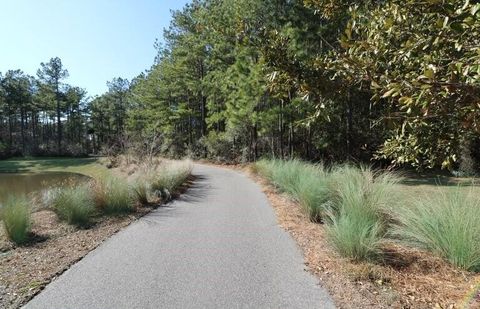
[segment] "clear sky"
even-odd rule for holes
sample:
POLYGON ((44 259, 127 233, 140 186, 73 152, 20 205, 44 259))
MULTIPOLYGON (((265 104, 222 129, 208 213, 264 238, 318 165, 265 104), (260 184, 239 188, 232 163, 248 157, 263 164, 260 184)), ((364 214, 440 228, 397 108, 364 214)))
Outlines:
POLYGON ((106 91, 106 82, 115 77, 121 77, 131 79, 152 66, 156 51, 153 46, 156 38, 162 39, 163 28, 168 27, 171 18, 170 9, 180 9, 190 1, 183 0, 0 0, 0 73, 12 69, 20 69, 33 76, 42 62, 46 62, 53 57, 59 56, 71 75, 66 82, 86 89, 90 95, 98 95, 106 91))

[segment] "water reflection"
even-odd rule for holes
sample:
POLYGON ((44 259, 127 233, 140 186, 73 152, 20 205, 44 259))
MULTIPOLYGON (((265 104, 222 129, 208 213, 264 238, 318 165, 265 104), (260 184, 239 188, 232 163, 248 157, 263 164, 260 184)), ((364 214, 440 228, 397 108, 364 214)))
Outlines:
POLYGON ((8 173, 0 173, 0 205, 10 196, 29 195, 34 192, 40 192, 44 190, 56 187, 68 185, 76 185, 90 179, 86 176, 79 174, 64 172, 45 172, 43 173, 26 174, 8 173))

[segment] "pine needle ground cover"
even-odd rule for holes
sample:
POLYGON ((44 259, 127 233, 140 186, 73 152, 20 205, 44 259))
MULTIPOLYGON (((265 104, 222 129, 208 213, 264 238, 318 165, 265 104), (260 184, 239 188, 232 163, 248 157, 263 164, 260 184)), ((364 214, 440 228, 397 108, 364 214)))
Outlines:
MULTIPOLYGON (((257 180, 269 185, 265 189, 273 206, 277 209, 280 222, 296 239, 304 251, 310 269, 320 277, 340 303, 346 293, 353 295, 364 289, 370 290, 369 298, 375 303, 382 303, 386 306, 411 306, 415 307, 440 305, 447 307, 460 302, 480 278, 476 269, 478 237, 477 208, 480 191, 470 179, 454 178, 443 175, 423 175, 403 173, 401 177, 397 174, 348 165, 323 168, 325 178, 321 183, 327 183, 326 197, 321 199, 323 206, 330 210, 325 213, 323 220, 312 220, 296 197, 272 180, 273 173, 265 168, 279 166, 268 161, 260 161, 251 169, 255 175, 262 175, 257 180), (297 205, 302 215, 296 213, 297 205), (275 190, 268 189, 272 184, 275 190)), ((365 293, 361 293, 358 300, 365 301, 365 293)), ((295 161, 294 166, 300 165, 295 161)))

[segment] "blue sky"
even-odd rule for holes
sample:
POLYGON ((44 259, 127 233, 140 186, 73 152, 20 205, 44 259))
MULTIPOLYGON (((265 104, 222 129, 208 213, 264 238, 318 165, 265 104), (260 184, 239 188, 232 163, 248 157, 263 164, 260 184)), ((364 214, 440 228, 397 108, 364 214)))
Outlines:
POLYGON ((190 1, 184 0, 16 0, 2 0, 0 6, 0 73, 12 69, 20 69, 33 76, 42 62, 47 62, 51 57, 59 56, 71 75, 66 82, 86 89, 90 95, 97 95, 106 91, 106 82, 115 77, 133 78, 152 65, 156 52, 153 46, 156 38, 162 39, 163 28, 168 27, 171 18, 170 9, 180 9, 190 1))

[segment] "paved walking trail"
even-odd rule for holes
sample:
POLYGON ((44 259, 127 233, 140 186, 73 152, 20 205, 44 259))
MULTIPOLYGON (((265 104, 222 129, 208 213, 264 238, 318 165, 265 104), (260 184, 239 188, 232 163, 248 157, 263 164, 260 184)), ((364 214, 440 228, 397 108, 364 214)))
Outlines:
POLYGON ((152 212, 112 237, 50 284, 46 289, 27 304, 25 308, 63 309, 206 308, 334 308, 330 297, 318 284, 316 278, 304 270, 303 258, 293 239, 278 226, 273 210, 259 187, 245 176, 229 170, 195 164, 193 174, 198 177, 193 186, 177 200, 152 212))

